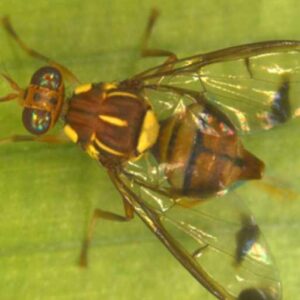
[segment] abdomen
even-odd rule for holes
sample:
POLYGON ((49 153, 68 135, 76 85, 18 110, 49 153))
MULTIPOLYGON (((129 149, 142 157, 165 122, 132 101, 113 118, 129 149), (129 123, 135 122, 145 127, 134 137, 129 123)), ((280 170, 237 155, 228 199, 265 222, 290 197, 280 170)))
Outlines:
POLYGON ((262 162, 252 154, 245 150, 234 128, 227 118, 221 112, 215 111, 209 111, 209 107, 203 107, 197 104, 193 104, 187 108, 185 112, 173 116, 162 122, 158 141, 154 149, 154 153, 158 161, 163 164, 165 173, 169 181, 173 188, 185 194, 191 194, 195 193, 206 196, 220 192, 226 189, 234 183, 240 180, 256 179, 261 178, 262 172, 264 167, 262 162))

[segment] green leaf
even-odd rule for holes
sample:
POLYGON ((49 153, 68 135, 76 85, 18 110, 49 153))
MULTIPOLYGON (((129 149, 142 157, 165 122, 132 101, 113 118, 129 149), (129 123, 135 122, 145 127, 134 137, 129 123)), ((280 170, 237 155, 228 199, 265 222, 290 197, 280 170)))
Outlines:
MULTIPOLYGON (((0 210, 0 299, 6 299, 161 299, 213 299, 164 248, 138 218, 127 224, 118 224, 103 221, 98 224, 90 253, 90 263, 87 269, 80 269, 77 264, 82 240, 93 208, 98 207, 109 210, 123 212, 120 198, 102 169, 75 145, 48 145, 29 143, 1 144, 0 153, 0 210)), ((18 33, 33 48, 67 66, 84 82, 120 80, 161 61, 157 59, 139 60, 139 48, 147 18, 153 5, 160 9, 161 15, 151 39, 151 46, 173 51, 181 57, 243 43, 272 39, 300 39, 298 1, 294 0, 278 1, 271 0, 233 1, 166 0, 162 2, 128 0, 124 1, 70 0, 35 1, 1 0, 0 13, 9 15, 18 33)), ((299 292, 298 273, 300 257, 299 219, 300 213, 299 202, 273 200, 271 195, 258 191, 251 184, 240 188, 240 195, 246 194, 272 248, 281 273, 284 286, 284 299, 297 299, 299 292)), ((281 179, 294 189, 299 189, 298 129, 299 125, 297 121, 284 128, 255 137, 250 137, 246 142, 253 151, 267 162, 268 174, 281 179)), ((4 30, 0 30, 0 71, 8 74, 22 86, 26 86, 32 73, 43 64, 25 55, 7 35, 4 30)), ((16 103, 2 103, 0 117, 0 136, 25 133, 21 123, 21 111, 16 103)), ((5 95, 10 89, 3 79, 0 83, 0 94, 5 95)))

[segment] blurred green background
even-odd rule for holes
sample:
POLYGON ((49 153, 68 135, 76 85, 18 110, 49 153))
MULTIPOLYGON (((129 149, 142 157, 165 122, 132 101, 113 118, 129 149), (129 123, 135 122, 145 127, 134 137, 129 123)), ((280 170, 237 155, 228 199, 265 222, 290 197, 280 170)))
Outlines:
MULTIPOLYGON (((81 270, 77 264, 81 243, 89 217, 94 207, 122 212, 122 205, 118 195, 102 169, 74 145, 59 145, 53 146, 29 143, 1 145, 0 153, 0 299, 120 299, 171 299, 176 300, 213 299, 175 260, 137 218, 128 224, 116 224, 109 222, 98 223, 90 255, 89 269, 81 270)), ((34 48, 67 66, 84 82, 121 80, 146 67, 161 62, 156 59, 139 60, 139 46, 148 15, 153 6, 160 8, 161 15, 151 40, 152 46, 173 51, 180 57, 234 45, 272 39, 300 39, 299 0, 254 0, 250 1, 238 0, 225 1, 219 0, 181 0, 147 1, 129 0, 119 1, 107 0, 97 1, 69 0, 33 1, 1 0, 0 5, 0 15, 9 15, 20 36, 34 48)), ((239 194, 244 196, 256 216, 268 240, 281 273, 285 300, 298 299, 299 295, 300 237, 299 232, 300 202, 274 198, 251 183, 240 188, 239 194)), ((245 141, 252 150, 267 163, 268 170, 267 175, 274 177, 286 187, 299 191, 299 122, 295 121, 271 132, 249 137, 245 141)), ((0 71, 8 73, 22 86, 26 86, 32 73, 42 64, 26 56, 4 32, 0 29, 0 71)), ((16 103, 1 104, 0 123, 0 136, 25 132, 21 125, 21 111, 16 103)), ((1 96, 10 90, 2 79, 0 85, 1 96)))

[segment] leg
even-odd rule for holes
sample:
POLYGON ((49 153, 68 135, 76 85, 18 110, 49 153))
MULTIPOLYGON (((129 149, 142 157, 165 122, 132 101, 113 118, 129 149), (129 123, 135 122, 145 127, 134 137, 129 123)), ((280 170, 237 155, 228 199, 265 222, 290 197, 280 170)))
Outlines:
POLYGON ((3 18, 2 19, 2 23, 4 27, 4 28, 7 32, 17 43, 28 55, 34 58, 38 59, 47 63, 59 69, 65 78, 70 81, 74 83, 79 83, 79 81, 73 73, 65 67, 60 64, 41 54, 33 49, 29 48, 20 38, 17 34, 12 25, 8 17, 7 16, 3 18))
POLYGON ((15 142, 38 142, 54 144, 61 144, 70 142, 70 141, 62 132, 61 134, 53 135, 44 135, 40 136, 26 135, 13 135, 5 138, 1 138, 0 141, 0 145, 15 142))
POLYGON ((21 88, 19 86, 12 78, 7 75, 3 74, 2 75, 7 82, 8 82, 11 87, 15 92, 7 94, 6 96, 0 97, 0 103, 17 99, 19 100, 19 104, 23 105, 23 100, 24 90, 21 88))
POLYGON ((132 219, 134 215, 134 211, 132 206, 123 198, 123 202, 124 206, 125 216, 122 216, 111 212, 105 211, 99 209, 95 209, 92 217, 88 226, 88 228, 87 233, 82 245, 82 249, 81 250, 79 263, 81 267, 86 267, 88 262, 87 258, 88 250, 90 246, 92 240, 95 227, 96 223, 99 219, 109 220, 113 221, 124 222, 128 221, 132 219))
MULTIPOLYGON (((156 49, 148 48, 148 45, 150 37, 151 36, 154 25, 157 20, 159 13, 157 9, 153 9, 149 17, 142 43, 141 52, 141 56, 144 57, 167 57, 166 62, 165 60, 164 65, 167 65, 176 61, 177 60, 177 56, 173 53, 169 51, 165 50, 156 49)), ((170 65, 169 68, 171 67, 170 65)))
POLYGON ((19 97, 19 94, 14 93, 10 93, 2 97, 0 97, 0 102, 4 102, 14 100, 19 97))
POLYGON ((265 177, 264 180, 254 181, 251 183, 254 184, 254 185, 270 195, 273 198, 284 201, 292 201, 300 198, 298 197, 300 196, 298 192, 289 188, 286 183, 282 182, 281 183, 279 179, 269 177, 265 177))

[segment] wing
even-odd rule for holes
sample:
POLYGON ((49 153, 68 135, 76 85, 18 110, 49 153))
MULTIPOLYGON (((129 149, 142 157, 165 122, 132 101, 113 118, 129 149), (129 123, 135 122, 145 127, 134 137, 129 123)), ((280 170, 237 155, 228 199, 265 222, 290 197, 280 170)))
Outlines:
POLYGON ((300 41, 270 41, 233 47, 216 51, 179 60, 173 63, 161 65, 134 76, 129 82, 139 82, 143 87, 145 95, 151 100, 152 93, 163 92, 200 95, 197 98, 210 103, 226 114, 232 121, 237 129, 243 133, 269 129, 299 115, 300 99, 300 41))
POLYGON ((140 162, 131 163, 128 167, 119 173, 110 174, 119 190, 128 202, 133 206, 135 211, 144 222, 178 260, 194 277, 218 299, 237 300, 253 299, 258 300, 281 300, 281 287, 268 247, 253 216, 243 207, 240 200, 231 193, 224 197, 214 198, 204 201, 197 197, 182 197, 173 194, 166 188, 163 180, 156 184, 154 177, 161 178, 156 171, 157 165, 147 157, 140 162), (147 166, 148 174, 143 173, 144 166, 147 166))

